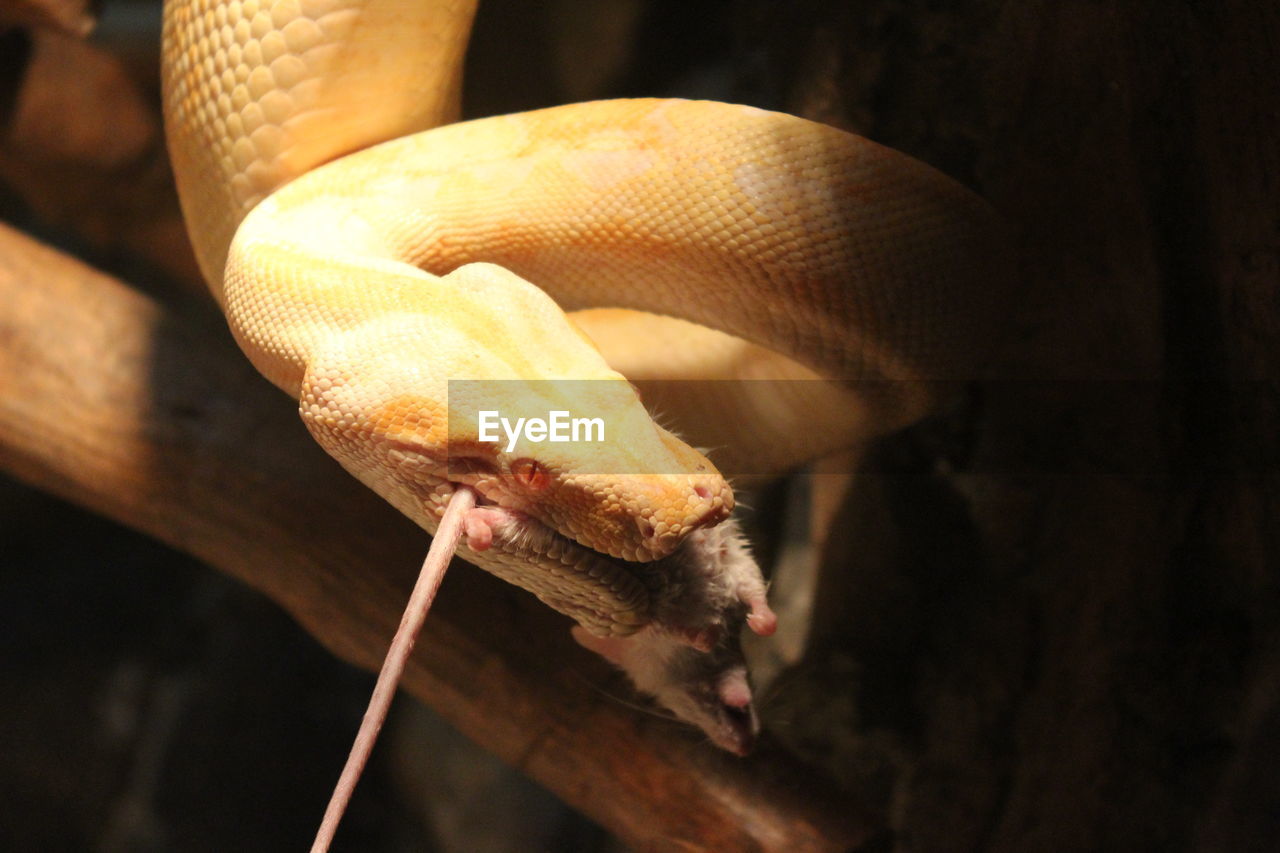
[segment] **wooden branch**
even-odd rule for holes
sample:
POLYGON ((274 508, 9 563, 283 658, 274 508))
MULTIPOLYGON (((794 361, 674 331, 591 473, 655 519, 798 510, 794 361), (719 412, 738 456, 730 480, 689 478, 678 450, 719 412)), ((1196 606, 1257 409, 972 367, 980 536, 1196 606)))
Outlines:
MULTIPOLYGON (((392 636, 428 537, 351 479, 313 444, 288 401, 254 373, 218 324, 182 320, 120 283, 0 225, 0 467, 37 486, 142 530, 239 578, 279 602, 336 655, 376 669, 392 636)), ((447 579, 404 679, 407 688, 477 742, 514 764, 630 843, 643 849, 848 850, 867 839, 875 826, 775 746, 744 762, 722 754, 683 727, 635 713, 607 696, 629 692, 613 673, 571 643, 567 621, 527 595, 462 563, 447 579)))
POLYGON ((14 81, 0 80, 0 103, 8 106, 0 118, 0 183, 23 200, 39 222, 71 231, 97 252, 127 252, 143 258, 176 280, 203 291, 202 281, 183 224, 165 150, 158 103, 122 57, 101 46, 53 31, 38 31, 30 35, 30 53, 14 81))
POLYGON ((0 6, 0 29, 12 26, 54 30, 69 35, 81 38, 87 36, 94 26, 96 15, 89 0, 8 0, 0 6))

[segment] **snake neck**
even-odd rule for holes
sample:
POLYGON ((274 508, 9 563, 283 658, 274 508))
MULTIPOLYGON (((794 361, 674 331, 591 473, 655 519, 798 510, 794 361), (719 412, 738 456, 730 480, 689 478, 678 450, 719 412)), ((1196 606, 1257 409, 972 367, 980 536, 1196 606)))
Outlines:
POLYGON ((183 212, 203 275, 221 304, 224 300, 222 284, 228 248, 241 221, 261 200, 281 185, 325 162, 383 141, 456 120, 459 108, 462 64, 476 4, 475 0, 440 0, 406 3, 395 0, 308 0, 271 4, 251 0, 231 4, 217 0, 167 0, 164 11, 162 73, 166 132, 183 212), (337 119, 358 114, 359 121, 337 119))

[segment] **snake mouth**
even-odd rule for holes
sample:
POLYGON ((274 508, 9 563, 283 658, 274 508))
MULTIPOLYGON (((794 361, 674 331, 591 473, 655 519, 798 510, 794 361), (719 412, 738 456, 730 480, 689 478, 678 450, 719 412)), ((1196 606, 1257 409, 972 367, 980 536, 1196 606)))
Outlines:
POLYGON ((628 636, 647 626, 691 649, 707 654, 734 635, 734 628, 746 623, 756 634, 769 635, 777 619, 767 605, 764 584, 735 524, 730 523, 693 531, 670 554, 652 561, 632 561, 596 550, 522 510, 504 504, 502 492, 485 495, 477 488, 477 501, 464 520, 465 542, 478 564, 506 580, 532 592, 551 607, 567 615, 597 636, 628 636))
POLYGON ((602 553, 567 536, 524 511, 504 505, 478 490, 476 504, 464 521, 465 543, 484 567, 505 580, 528 590, 553 608, 573 618, 589 630, 600 635, 630 635, 650 621, 650 586, 656 579, 643 569, 647 564, 628 561, 602 553))

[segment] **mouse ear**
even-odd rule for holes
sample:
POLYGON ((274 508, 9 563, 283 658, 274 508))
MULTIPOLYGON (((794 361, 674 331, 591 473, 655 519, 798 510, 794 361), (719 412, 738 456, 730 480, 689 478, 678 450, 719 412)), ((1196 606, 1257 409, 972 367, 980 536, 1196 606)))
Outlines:
POLYGON ((571 635, 581 646, 603 657, 615 666, 624 667, 623 660, 627 646, 624 640, 616 637, 599 637, 590 633, 580 625, 575 625, 571 630, 571 635))

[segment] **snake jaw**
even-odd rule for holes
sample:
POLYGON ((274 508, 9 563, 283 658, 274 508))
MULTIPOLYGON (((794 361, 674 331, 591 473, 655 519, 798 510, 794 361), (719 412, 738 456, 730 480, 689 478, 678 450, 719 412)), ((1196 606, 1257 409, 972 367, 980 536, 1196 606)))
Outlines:
POLYGON ((628 562, 647 562, 667 557, 695 530, 717 526, 730 515, 734 503, 732 489, 702 454, 688 448, 700 461, 690 461, 676 457, 662 459, 649 467, 671 468, 687 464, 690 473, 642 473, 604 474, 578 473, 587 463, 575 465, 571 454, 523 456, 519 447, 514 454, 480 449, 474 441, 456 436, 450 441, 447 466, 450 479, 470 485, 489 503, 536 518, 548 527, 588 549, 628 562))
MULTIPOLYGON (((533 516, 560 534, 589 549, 629 562, 648 562, 669 556, 696 530, 714 528, 730 517, 734 504, 733 490, 701 453, 683 445, 701 461, 689 466, 693 472, 676 474, 646 473, 614 475, 569 472, 563 461, 505 454, 479 442, 454 439, 449 442, 446 466, 449 480, 466 484, 478 492, 481 506, 490 505, 533 516)), ((435 459, 440 455, 429 446, 417 446, 411 441, 385 439, 401 452, 435 459)))
POLYGON ((631 634, 650 621, 648 589, 632 567, 577 543, 526 513, 501 506, 483 497, 467 516, 464 549, 472 552, 468 559, 504 579, 528 590, 555 609, 570 616, 597 635, 614 636, 631 634))

